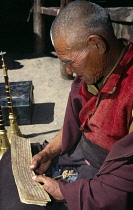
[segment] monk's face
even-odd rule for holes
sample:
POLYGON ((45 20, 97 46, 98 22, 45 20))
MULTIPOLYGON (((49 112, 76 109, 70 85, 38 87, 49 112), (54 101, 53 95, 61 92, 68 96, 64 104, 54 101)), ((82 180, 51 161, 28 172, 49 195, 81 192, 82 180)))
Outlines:
POLYGON ((78 50, 73 47, 69 47, 62 38, 59 38, 55 43, 55 49, 57 53, 57 55, 65 64, 66 62, 66 70, 68 74, 71 74, 76 73, 76 75, 80 77, 81 80, 85 81, 85 83, 89 85, 95 83, 102 75, 103 77, 104 67, 104 59, 102 55, 99 52, 98 48, 93 44, 92 43, 83 47, 82 49, 78 50))

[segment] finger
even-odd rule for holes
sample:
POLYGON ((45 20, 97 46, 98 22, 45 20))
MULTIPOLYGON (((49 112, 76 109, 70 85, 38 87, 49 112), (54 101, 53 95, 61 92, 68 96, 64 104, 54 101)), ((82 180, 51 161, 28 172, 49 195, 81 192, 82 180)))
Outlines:
POLYGON ((46 170, 44 166, 45 165, 40 165, 40 167, 36 169, 35 168, 35 173, 39 175, 45 174, 44 173, 46 170))
POLYGON ((33 160, 31 165, 29 166, 31 170, 34 170, 38 165, 38 161, 37 160, 33 160))
POLYGON ((36 167, 36 165, 32 163, 33 164, 29 166, 31 170, 34 170, 36 167))
POLYGON ((45 176, 45 174, 42 175, 36 175, 32 177, 33 180, 37 182, 41 182, 47 184, 45 185, 50 184, 54 182, 58 182, 49 177, 45 176))
POLYGON ((46 182, 45 175, 40 175, 36 176, 36 175, 32 177, 33 180, 37 182, 40 182, 45 184, 46 182))
POLYGON ((37 168, 37 167, 39 164, 40 160, 40 156, 38 155, 34 155, 36 156, 33 156, 32 164, 30 165, 30 169, 33 170, 36 168, 37 168))
POLYGON ((37 175, 39 176, 34 176, 31 178, 35 181, 40 182, 45 184, 43 186, 44 188, 54 199, 59 200, 64 200, 64 198, 60 190, 59 185, 57 181, 45 176, 46 175, 37 175))

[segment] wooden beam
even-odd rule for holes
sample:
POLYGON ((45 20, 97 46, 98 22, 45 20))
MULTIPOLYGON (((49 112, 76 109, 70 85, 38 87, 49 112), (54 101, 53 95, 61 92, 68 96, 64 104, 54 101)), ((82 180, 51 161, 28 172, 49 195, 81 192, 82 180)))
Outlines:
POLYGON ((52 16, 57 16, 60 10, 60 7, 41 7, 40 9, 40 13, 43 14, 49 15, 52 16))
POLYGON ((45 39, 44 35, 45 37, 45 29, 44 22, 42 18, 42 14, 40 12, 40 8, 42 5, 42 1, 40 0, 34 0, 34 12, 33 19, 34 27, 33 25, 34 35, 34 50, 37 54, 41 54, 44 53, 45 49, 45 43, 44 41, 45 39))
POLYGON ((120 21, 124 22, 133 23, 133 7, 114 7, 112 8, 106 8, 106 9, 110 15, 111 16, 111 20, 114 21, 118 21, 122 22, 120 21))

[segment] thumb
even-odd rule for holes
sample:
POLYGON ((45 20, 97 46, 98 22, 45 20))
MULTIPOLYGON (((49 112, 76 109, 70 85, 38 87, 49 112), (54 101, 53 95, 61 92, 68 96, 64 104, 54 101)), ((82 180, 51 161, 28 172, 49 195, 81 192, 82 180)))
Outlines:
POLYGON ((46 182, 45 175, 40 175, 36 176, 36 175, 32 177, 33 180, 37 182, 45 183, 46 182))

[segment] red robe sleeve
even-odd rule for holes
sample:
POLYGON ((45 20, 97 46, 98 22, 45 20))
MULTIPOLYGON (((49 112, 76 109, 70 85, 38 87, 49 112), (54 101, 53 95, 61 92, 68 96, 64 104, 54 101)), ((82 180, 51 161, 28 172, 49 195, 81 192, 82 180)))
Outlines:
POLYGON ((114 144, 114 145, 99 171, 93 179, 83 179, 70 183, 65 182, 65 181, 60 179, 59 184, 61 191, 67 202, 68 208, 70 210, 126 210, 133 209, 133 199, 129 199, 129 195, 133 194, 133 132, 126 136, 114 144))

